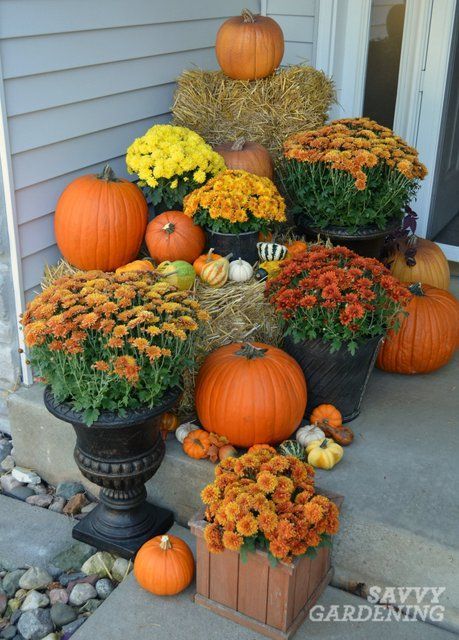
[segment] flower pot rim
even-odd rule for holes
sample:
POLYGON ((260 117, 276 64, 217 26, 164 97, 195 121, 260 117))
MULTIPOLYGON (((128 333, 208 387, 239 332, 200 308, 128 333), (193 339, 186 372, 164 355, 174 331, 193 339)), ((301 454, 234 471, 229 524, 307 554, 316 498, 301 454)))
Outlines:
POLYGON ((221 232, 212 230, 210 227, 205 227, 205 231, 208 233, 224 236, 232 237, 241 236, 246 236, 255 234, 258 235, 259 231, 253 231, 228 233, 221 232))
MULTIPOLYGON (((287 340, 291 341, 294 345, 307 344, 311 345, 314 344, 322 344, 331 348, 331 342, 326 341, 321 338, 309 339, 305 338, 298 341, 295 341, 292 336, 287 334, 283 336, 283 340, 287 340)), ((357 352, 360 348, 365 346, 374 341, 379 343, 385 336, 385 334, 375 336, 367 337, 362 343, 358 344, 355 355, 351 355, 347 348, 347 344, 343 343, 340 348, 333 353, 336 353, 343 350, 347 351, 350 357, 356 357, 357 352)))
POLYGON ((397 216, 388 221, 386 226, 383 230, 376 225, 363 225, 351 232, 349 227, 333 225, 322 227, 315 225, 311 218, 304 218, 299 226, 306 228, 313 233, 330 235, 331 236, 346 238, 348 241, 374 239, 385 236, 394 231, 401 226, 402 218, 397 216))
POLYGON ((90 429, 96 428, 105 428, 109 429, 119 427, 134 426, 164 413, 173 407, 181 394, 181 390, 178 386, 168 389, 153 407, 126 408, 124 417, 115 411, 101 410, 99 417, 90 427, 83 420, 83 411, 79 411, 74 409, 71 402, 56 402, 55 398, 50 385, 47 385, 44 391, 44 404, 48 411, 57 418, 66 422, 78 424, 90 429))

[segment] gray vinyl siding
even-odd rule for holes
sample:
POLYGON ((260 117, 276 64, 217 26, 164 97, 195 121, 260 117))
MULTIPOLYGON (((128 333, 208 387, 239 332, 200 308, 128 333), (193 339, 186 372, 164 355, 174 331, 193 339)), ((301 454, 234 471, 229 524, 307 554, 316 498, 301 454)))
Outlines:
POLYGON ((239 12, 245 6, 256 12, 260 10, 259 0, 79 0, 0 0, 0 60, 15 193, 15 203, 22 262, 23 288, 28 299, 40 283, 45 263, 54 263, 59 257, 53 230, 53 215, 58 197, 69 182, 79 175, 98 171, 108 161, 120 176, 127 177, 124 158, 127 146, 155 123, 168 121, 176 77, 185 69, 194 66, 210 69, 217 67, 214 51, 215 33, 224 19, 239 12))
POLYGON ((278 22, 283 30, 285 41, 285 50, 283 64, 298 64, 306 62, 314 66, 315 51, 314 46, 315 40, 317 9, 317 3, 321 0, 267 0, 267 14, 278 22))

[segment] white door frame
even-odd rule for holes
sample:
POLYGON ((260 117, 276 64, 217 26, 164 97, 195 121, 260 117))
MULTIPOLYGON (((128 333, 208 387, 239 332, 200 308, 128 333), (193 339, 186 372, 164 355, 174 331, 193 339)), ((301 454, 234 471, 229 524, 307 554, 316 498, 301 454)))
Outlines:
MULTIPOLYGON (((414 206, 419 216, 417 232, 422 236, 426 234, 430 210, 437 158, 453 31, 456 0, 406 0, 404 35, 401 55, 399 81, 394 123, 395 131, 418 149, 422 161, 428 166, 429 174, 423 182, 414 206)), ((362 116, 371 9, 371 0, 318 0, 318 18, 316 52, 316 67, 333 76, 336 85, 339 105, 332 109, 331 118, 362 116)), ((459 248, 447 245, 440 245, 449 259, 459 260, 459 248)))

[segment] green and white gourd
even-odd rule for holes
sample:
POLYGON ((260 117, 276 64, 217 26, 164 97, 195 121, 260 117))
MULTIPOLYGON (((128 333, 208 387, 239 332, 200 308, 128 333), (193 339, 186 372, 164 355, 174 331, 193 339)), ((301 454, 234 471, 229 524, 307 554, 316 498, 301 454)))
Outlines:
POLYGON ((300 443, 295 440, 284 440, 278 447, 278 451, 281 455, 288 456, 293 456, 301 460, 305 460, 306 456, 305 449, 300 443))
POLYGON ((283 260, 286 255, 288 250, 286 246, 277 243, 259 242, 257 244, 257 248, 259 257, 261 262, 270 261, 274 261, 283 260))

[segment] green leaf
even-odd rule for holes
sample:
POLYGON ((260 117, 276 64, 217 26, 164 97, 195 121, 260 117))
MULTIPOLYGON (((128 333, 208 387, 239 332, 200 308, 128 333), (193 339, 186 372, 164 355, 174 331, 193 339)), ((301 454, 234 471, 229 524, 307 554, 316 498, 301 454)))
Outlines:
POLYGON ((317 555, 317 549, 313 547, 309 547, 305 554, 304 555, 309 558, 314 559, 317 555))

